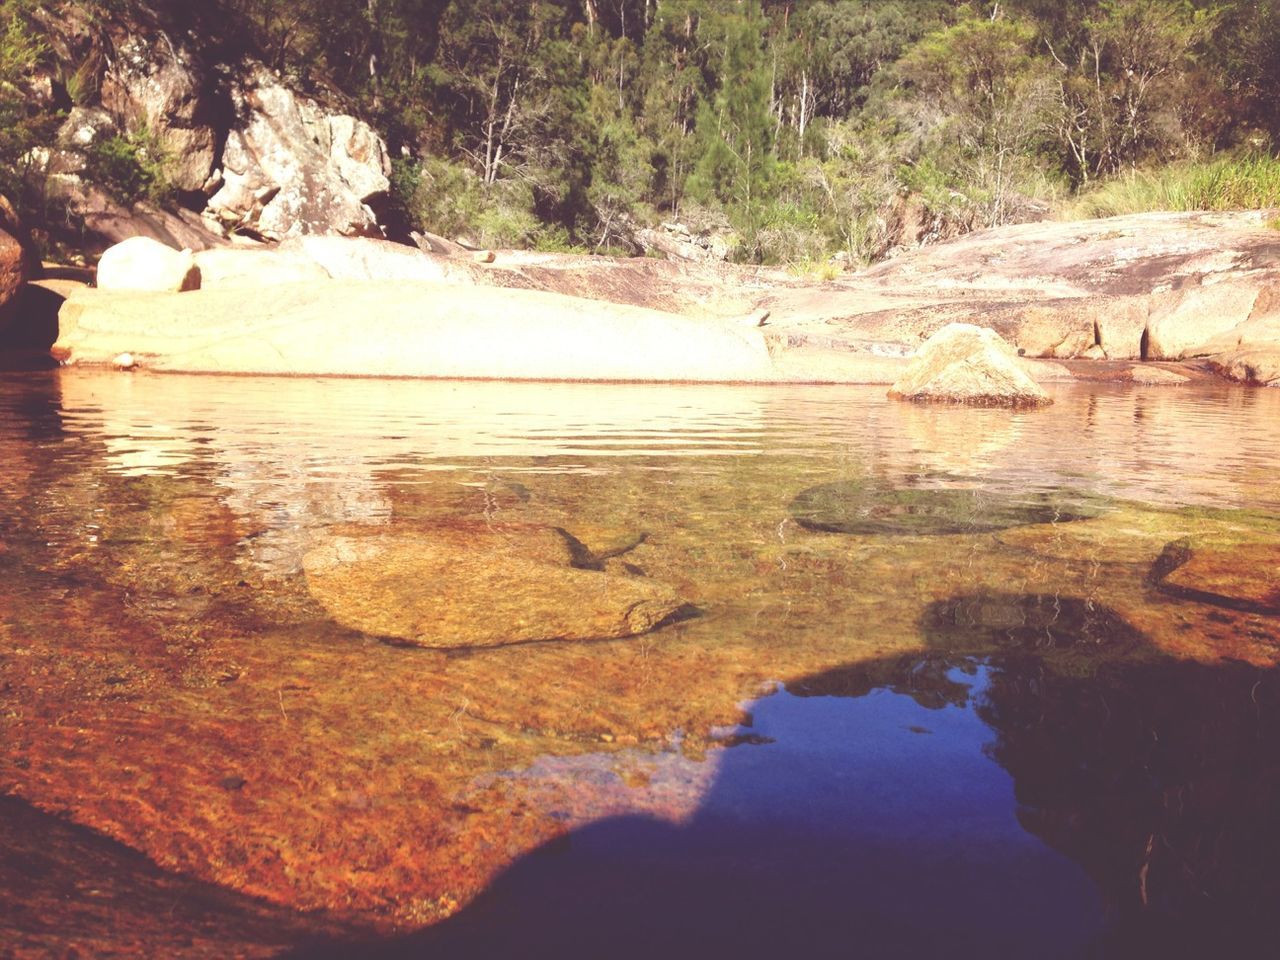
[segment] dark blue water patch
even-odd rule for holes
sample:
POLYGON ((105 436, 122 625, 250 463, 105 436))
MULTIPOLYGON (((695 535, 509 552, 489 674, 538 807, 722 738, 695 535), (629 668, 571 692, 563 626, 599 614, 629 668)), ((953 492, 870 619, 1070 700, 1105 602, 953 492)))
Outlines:
POLYGON ((753 704, 751 724, 728 733, 717 779, 692 820, 680 827, 636 817, 605 820, 550 844, 516 864, 472 907, 436 928, 398 940, 335 945, 318 955, 393 957, 1184 957, 1264 955, 1280 933, 1280 675, 1240 664, 1111 661, 1085 677, 1057 672, 1045 659, 1021 654, 990 659, 933 657, 886 660, 800 679, 753 704))
POLYGON ((790 502, 789 513, 800 526, 814 531, 849 534, 891 536, 931 536, 993 532, 1017 526, 1046 523, 1060 523, 1093 518, 1105 511, 1103 499, 1070 491, 1003 492, 979 488, 895 486, 869 479, 823 484, 803 490, 790 502))

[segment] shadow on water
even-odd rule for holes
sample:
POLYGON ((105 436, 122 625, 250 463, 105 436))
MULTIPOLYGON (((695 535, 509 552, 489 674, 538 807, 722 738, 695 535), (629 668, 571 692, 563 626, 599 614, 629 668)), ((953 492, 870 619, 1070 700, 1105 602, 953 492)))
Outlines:
POLYGON ((691 821, 678 826, 630 816, 595 823, 546 846, 513 865, 473 906, 434 928, 394 940, 339 943, 295 956, 448 957, 844 956, 849 957, 1114 957, 1242 955, 1280 932, 1280 673, 1237 664, 1217 666, 1110 654, 1132 649, 1141 636, 1113 612, 1072 600, 995 595, 937 603, 921 620, 933 653, 852 666, 801 679, 752 703, 750 724, 727 736, 716 781, 691 821))

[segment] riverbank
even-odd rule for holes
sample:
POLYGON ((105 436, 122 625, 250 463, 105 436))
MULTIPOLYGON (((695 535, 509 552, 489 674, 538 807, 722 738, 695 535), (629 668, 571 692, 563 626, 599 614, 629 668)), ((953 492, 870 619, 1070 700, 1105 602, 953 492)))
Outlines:
POLYGON ((309 237, 274 245, 231 245, 187 256, 181 281, 165 291, 165 259, 179 256, 157 242, 93 287, 66 276, 29 283, 8 324, 8 345, 76 366, 117 366, 165 372, 537 380, 823 383, 892 383, 920 343, 950 322, 991 327, 1015 348, 1028 375, 1042 383, 1092 379, 1170 385, 1215 376, 1258 385, 1280 384, 1280 237, 1265 211, 1224 214, 1141 214, 1087 222, 1026 224, 990 230, 920 249, 860 272, 824 280, 731 265, 502 251, 478 253, 440 244, 431 252, 368 238, 309 237))

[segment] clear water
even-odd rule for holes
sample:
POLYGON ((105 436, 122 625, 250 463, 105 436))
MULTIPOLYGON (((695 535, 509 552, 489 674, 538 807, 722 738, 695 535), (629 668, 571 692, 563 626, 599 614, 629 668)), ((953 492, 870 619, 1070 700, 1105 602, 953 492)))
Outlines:
MULTIPOLYGON (((1280 537, 1280 392, 1229 388, 1060 387, 1054 407, 1029 413, 890 404, 880 388, 609 386, 185 377, 50 372, 7 375, 0 383, 0 729, 0 940, 21 956, 114 953, 149 955, 622 955, 1121 956, 1244 949, 1272 933, 1280 843, 1271 815, 1280 796, 1279 617, 1261 609, 1189 598, 1162 588, 1152 570, 1171 541, 1253 558, 1280 537), (388 536, 455 545, 457 563, 369 578, 382 605, 413 611, 447 600, 480 622, 521 602, 439 587, 439 575, 473 568, 467 546, 496 536, 531 558, 546 531, 563 531, 600 577, 641 578, 680 598, 682 614, 635 638, 444 649, 409 647, 363 606, 306 573, 309 555, 335 534, 376 544, 388 536)), ((532 566, 517 588, 548 591, 532 566)))

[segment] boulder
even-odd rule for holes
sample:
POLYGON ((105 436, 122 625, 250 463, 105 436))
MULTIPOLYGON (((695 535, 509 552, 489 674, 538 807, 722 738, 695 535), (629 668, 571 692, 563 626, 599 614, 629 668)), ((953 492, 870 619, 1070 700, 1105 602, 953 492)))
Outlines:
POLYGON ((72 362, 106 364, 120 352, 132 352, 150 370, 239 373, 554 380, 724 381, 769 381, 779 379, 761 331, 701 322, 678 315, 536 291, 407 281, 333 281, 262 286, 251 298, 238 289, 203 289, 171 296, 88 290, 72 296, 60 311, 57 355, 72 362))
POLYGON ((950 402, 1000 406, 1040 406, 1051 402, 1046 392, 1023 370, 1013 349, 992 330, 968 324, 952 323, 942 328, 922 345, 890 391, 888 396, 899 399, 950 402))
POLYGON ((209 200, 208 211, 228 228, 247 228, 272 240, 307 234, 379 235, 377 220, 368 203, 389 191, 390 160, 384 143, 368 125, 350 116, 330 113, 313 101, 295 95, 264 67, 257 67, 246 80, 233 86, 232 97, 239 119, 227 135, 219 177, 222 185, 209 200))
POLYGON ((1169 543, 1154 565, 1151 578, 1163 592, 1182 598, 1265 615, 1280 615, 1280 545, 1272 543, 1237 544, 1226 546, 1198 544, 1192 538, 1169 543))
POLYGON ((18 240, 6 231, 0 229, 0 319, 5 316, 8 307, 19 295, 28 279, 27 265, 22 247, 18 240))
POLYGON ((97 286, 99 290, 168 293, 196 290, 200 285, 200 273, 191 250, 179 251, 151 239, 139 236, 128 239, 108 249, 100 259, 97 272, 97 286))
POLYGON ((0 331, 8 326, 27 282, 41 276, 41 265, 38 253, 16 211, 7 198, 0 196, 0 331))
POLYGON ((333 535, 307 552, 303 562, 309 589, 333 619, 347 628, 417 646, 436 648, 488 647, 532 641, 617 639, 647 632, 684 606, 672 588, 643 579, 572 567, 572 540, 553 528, 478 526, 403 533, 377 528, 358 535, 333 535))
POLYGON ((1280 339, 1275 344, 1244 348, 1213 355, 1209 359, 1209 367, 1226 378, 1244 383, 1262 386, 1280 386, 1280 339))

